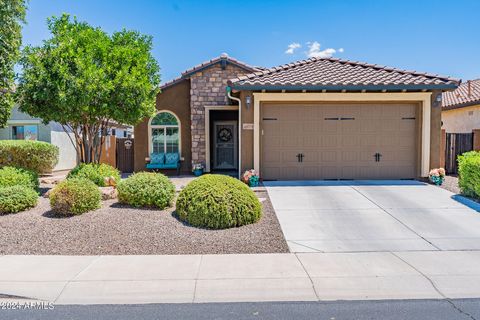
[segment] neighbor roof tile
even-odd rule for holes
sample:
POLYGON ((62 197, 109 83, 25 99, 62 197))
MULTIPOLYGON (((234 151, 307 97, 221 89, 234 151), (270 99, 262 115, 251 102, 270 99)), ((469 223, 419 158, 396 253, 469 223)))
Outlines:
POLYGON ((476 104, 480 104, 480 78, 475 80, 470 80, 462 83, 456 90, 448 92, 444 92, 442 95, 442 107, 446 109, 451 109, 476 104))

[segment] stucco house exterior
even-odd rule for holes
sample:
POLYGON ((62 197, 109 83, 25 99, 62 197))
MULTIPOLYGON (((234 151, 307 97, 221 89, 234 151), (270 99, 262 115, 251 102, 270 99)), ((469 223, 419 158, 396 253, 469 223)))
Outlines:
POLYGON ((53 171, 68 170, 74 168, 77 164, 77 158, 75 149, 71 142, 69 137, 58 123, 52 122, 46 125, 44 125, 41 119, 32 117, 29 115, 20 111, 18 107, 14 107, 10 117, 5 128, 0 128, 0 140, 15 140, 19 139, 24 140, 35 140, 48 142, 59 147, 59 161, 53 171))
POLYGON ((426 177, 430 169, 440 165, 441 123, 441 104, 442 92, 455 90, 461 81, 447 77, 331 58, 312 58, 268 69, 248 65, 225 54, 186 71, 179 77, 163 85, 157 99, 157 115, 135 127, 135 171, 143 171, 151 152, 179 152, 182 159, 181 171, 188 174, 193 164, 202 163, 207 172, 242 171, 254 168, 264 180, 331 179, 406 179, 426 177))
POLYGON ((442 120, 443 124, 442 128, 448 133, 470 133, 475 130, 480 130, 480 79, 464 81, 456 90, 443 93, 442 104, 442 120))

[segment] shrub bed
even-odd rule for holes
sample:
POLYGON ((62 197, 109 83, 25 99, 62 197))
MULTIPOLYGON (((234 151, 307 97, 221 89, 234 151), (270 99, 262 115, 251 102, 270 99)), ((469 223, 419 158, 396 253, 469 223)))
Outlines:
POLYGON ((26 168, 34 171, 38 173, 42 173, 51 172, 57 163, 58 163, 59 151, 58 147, 46 142, 23 140, 2 140, 0 143, 0 166, 10 166, 26 168))
POLYGON ((458 157, 459 186, 462 193, 468 196, 473 197, 480 198, 480 152, 474 151, 464 153, 464 154, 458 157))
POLYGON ((0 188, 6 187, 17 186, 21 186, 29 188, 33 190, 38 190, 39 182, 37 173, 31 170, 21 168, 17 168, 8 166, 6 166, 0 169, 0 188))
POLYGON ((156 207, 160 209, 163 209, 171 205, 173 199, 175 194, 175 186, 165 175, 157 173, 141 172, 135 174, 124 180, 120 181, 117 188, 119 201, 137 207, 156 207))
POLYGON ((253 223, 259 220, 261 216, 261 205, 258 199, 250 188, 239 180, 228 176, 209 174, 196 179, 191 182, 181 191, 176 203, 176 207, 179 218, 194 226, 217 229, 221 229, 240 226, 253 223))
POLYGON ((16 213, 36 206, 38 198, 37 192, 31 188, 27 188, 24 186, 16 185, 12 186, 0 188, 0 214, 12 213, 16 213))
POLYGON ((114 177, 115 182, 119 182, 121 178, 120 172, 115 168, 107 164, 86 164, 82 163, 70 171, 66 179, 75 178, 84 178, 90 180, 98 186, 103 187, 107 186, 105 179, 106 178, 114 177))
POLYGON ((97 185, 88 179, 82 178, 74 178, 65 180, 53 188, 53 189, 49 197, 52 210, 56 213, 62 215, 77 215, 100 208, 101 204, 101 194, 97 185))

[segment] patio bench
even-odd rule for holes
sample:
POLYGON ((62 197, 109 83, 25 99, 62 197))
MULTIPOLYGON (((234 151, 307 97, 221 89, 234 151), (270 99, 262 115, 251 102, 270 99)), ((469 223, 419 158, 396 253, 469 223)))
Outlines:
POLYGON ((149 158, 146 158, 147 163, 146 168, 154 171, 164 169, 177 169, 177 175, 179 175, 180 171, 181 162, 180 157, 178 153, 151 153, 149 158))

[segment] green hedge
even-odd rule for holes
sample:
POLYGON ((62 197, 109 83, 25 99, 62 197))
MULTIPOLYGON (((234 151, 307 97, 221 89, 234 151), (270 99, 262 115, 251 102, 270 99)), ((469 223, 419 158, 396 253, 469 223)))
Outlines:
POLYGON ((118 197, 120 202, 129 204, 136 207, 155 207, 161 209, 163 209, 171 205, 173 199, 175 194, 175 187, 173 184, 165 175, 158 173, 141 172, 133 175, 128 178, 123 180, 119 183, 117 188, 118 192, 118 197))
POLYGON ((101 204, 101 194, 97 185, 88 179, 82 178, 74 178, 65 180, 53 188, 49 197, 52 210, 56 213, 62 215, 79 215, 86 212, 100 208, 101 204))
POLYGON ((0 188, 6 187, 17 186, 21 186, 29 188, 33 190, 37 191, 39 186, 38 174, 31 170, 6 166, 0 169, 0 188))
POLYGON ((71 170, 66 179, 75 178, 85 178, 93 182, 98 186, 103 187, 107 186, 105 182, 105 178, 113 177, 117 183, 120 181, 121 177, 119 170, 107 164, 87 164, 83 163, 71 170))
POLYGON ((462 193, 468 196, 473 197, 480 198, 480 152, 474 151, 464 153, 464 154, 458 157, 459 186, 462 193))
POLYGON ((37 192, 30 188, 26 188, 20 185, 15 185, 17 186, 12 186, 0 188, 0 214, 12 213, 16 213, 36 206, 38 198, 37 192))
POLYGON ((26 168, 41 173, 51 172, 57 163, 58 163, 59 151, 58 147, 46 142, 23 140, 0 140, 0 166, 9 166, 26 168))
POLYGON ((253 223, 259 220, 261 216, 261 205, 258 199, 252 190, 244 183, 234 178, 227 176, 210 174, 199 177, 191 182, 181 191, 176 203, 177 214, 181 220, 185 221, 194 226, 204 227, 216 229, 221 229, 240 226, 253 223))

